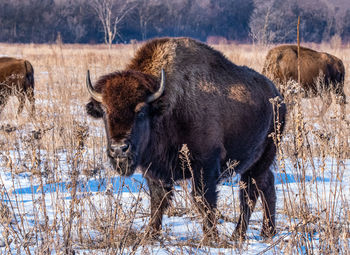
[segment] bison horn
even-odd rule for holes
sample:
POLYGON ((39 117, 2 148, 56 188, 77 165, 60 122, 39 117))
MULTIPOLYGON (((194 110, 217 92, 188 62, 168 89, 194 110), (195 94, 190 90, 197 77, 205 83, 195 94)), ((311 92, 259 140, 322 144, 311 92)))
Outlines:
POLYGON ((163 94, 165 86, 165 76, 163 68, 161 71, 161 80, 159 89, 153 94, 148 97, 146 101, 148 103, 150 103, 156 100, 163 94))
POLYGON ((93 99, 96 100, 96 101, 101 103, 102 101, 102 94, 95 91, 94 87, 92 86, 90 78, 90 74, 89 70, 87 70, 86 83, 86 84, 88 91, 93 99))

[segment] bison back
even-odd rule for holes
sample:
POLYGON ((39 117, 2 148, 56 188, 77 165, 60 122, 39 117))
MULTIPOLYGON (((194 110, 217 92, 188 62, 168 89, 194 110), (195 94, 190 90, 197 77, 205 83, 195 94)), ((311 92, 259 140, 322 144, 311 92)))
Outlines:
POLYGON ((165 69, 166 79, 166 87, 163 95, 157 103, 162 105, 161 109, 165 109, 163 113, 163 119, 170 123, 163 126, 173 126, 174 134, 168 139, 173 139, 172 143, 186 143, 194 156, 204 158, 219 148, 222 161, 232 158, 241 162, 237 172, 243 172, 258 160, 262 154, 267 142, 268 135, 273 131, 274 113, 270 99, 281 96, 273 83, 260 74, 245 66, 238 66, 229 61, 223 54, 204 44, 188 38, 163 38, 150 41, 140 48, 135 57, 128 66, 128 68, 150 74, 159 78, 161 69, 165 69))

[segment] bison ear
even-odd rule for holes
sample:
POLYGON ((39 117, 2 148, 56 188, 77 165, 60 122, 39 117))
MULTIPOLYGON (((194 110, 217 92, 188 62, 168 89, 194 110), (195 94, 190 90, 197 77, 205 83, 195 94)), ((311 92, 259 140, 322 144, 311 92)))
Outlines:
POLYGON ((101 104, 93 99, 91 99, 89 103, 85 106, 87 114, 93 117, 98 119, 103 117, 104 112, 101 106, 101 104))

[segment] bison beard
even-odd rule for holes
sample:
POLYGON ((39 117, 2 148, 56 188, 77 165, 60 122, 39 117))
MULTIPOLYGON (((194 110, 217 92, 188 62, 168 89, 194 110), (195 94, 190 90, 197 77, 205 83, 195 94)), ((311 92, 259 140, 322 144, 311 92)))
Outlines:
POLYGON ((148 233, 153 236, 158 234, 161 229, 162 217, 172 198, 174 181, 192 178, 192 199, 203 216, 203 229, 206 240, 218 240, 218 233, 216 228, 217 186, 219 181, 230 175, 225 164, 232 159, 238 162, 234 170, 241 175, 240 204, 240 217, 232 238, 244 238, 252 211, 259 196, 263 199, 263 213, 262 236, 271 236, 275 234, 275 210, 276 196, 274 186, 274 176, 270 169, 276 153, 276 148, 271 133, 278 135, 283 131, 286 110, 285 105, 279 101, 281 97, 273 83, 265 77, 246 67, 235 66, 220 53, 206 45, 188 38, 162 38, 148 42, 140 49, 124 71, 112 73, 101 77, 93 87, 87 74, 87 86, 92 98, 85 108, 90 116, 104 119, 107 140, 108 154, 120 174, 130 175, 138 168, 143 174, 150 190, 151 216, 148 233), (189 151, 187 168, 182 164, 180 151, 185 143, 189 151), (118 158, 128 158, 131 165, 127 171, 117 167, 118 158), (271 99, 278 101, 278 107, 270 103, 271 99))

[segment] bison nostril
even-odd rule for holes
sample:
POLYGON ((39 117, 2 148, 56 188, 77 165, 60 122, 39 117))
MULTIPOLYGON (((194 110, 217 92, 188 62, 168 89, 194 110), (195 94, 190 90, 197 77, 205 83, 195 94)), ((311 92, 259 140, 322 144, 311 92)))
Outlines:
POLYGON ((117 153, 119 149, 118 148, 120 147, 114 144, 111 144, 109 150, 111 154, 113 154, 117 153))
POLYGON ((125 144, 120 147, 121 151, 125 153, 125 151, 126 153, 129 148, 129 144, 125 144))

